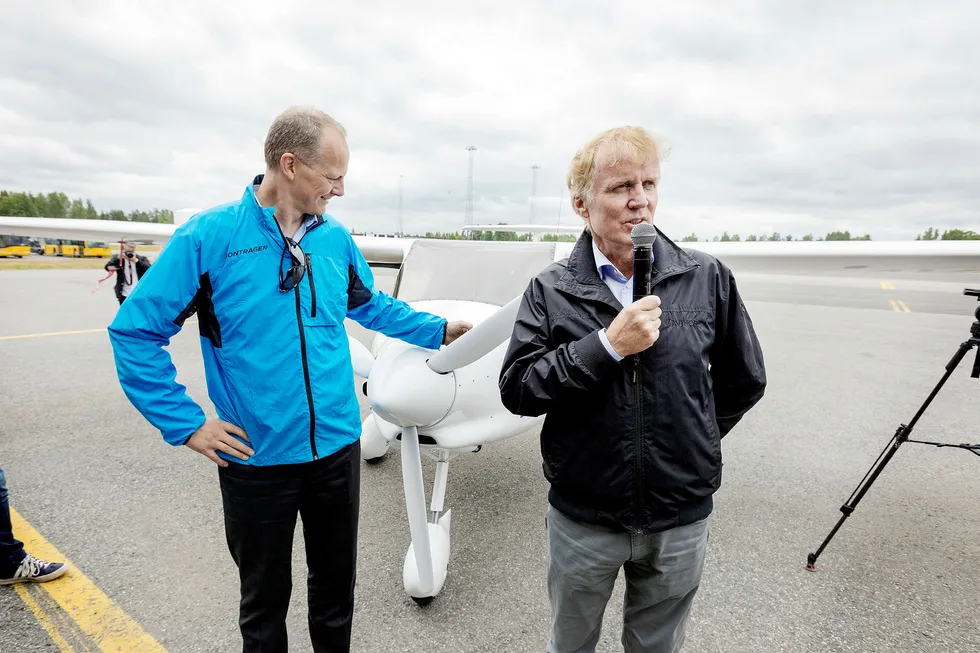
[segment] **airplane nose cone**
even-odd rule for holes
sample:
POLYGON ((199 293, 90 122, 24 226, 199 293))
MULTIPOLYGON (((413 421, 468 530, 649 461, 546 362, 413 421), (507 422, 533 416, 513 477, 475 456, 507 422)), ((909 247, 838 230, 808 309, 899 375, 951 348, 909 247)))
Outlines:
POLYGON ((380 353, 372 368, 368 389, 368 399, 373 410, 380 418, 403 427, 410 426, 429 426, 441 420, 449 413, 455 399, 456 385, 454 373, 438 374, 428 368, 425 361, 433 355, 432 351, 422 349, 394 340, 380 353))

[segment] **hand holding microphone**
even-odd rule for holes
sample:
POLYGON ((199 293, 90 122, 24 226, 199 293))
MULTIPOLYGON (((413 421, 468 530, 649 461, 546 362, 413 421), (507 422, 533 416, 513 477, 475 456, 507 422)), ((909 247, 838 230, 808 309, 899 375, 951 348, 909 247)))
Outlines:
POLYGON ((623 357, 640 352, 650 347, 658 340, 661 323, 661 317, 660 298, 654 295, 649 295, 631 303, 621 311, 606 331, 607 338, 614 349, 623 357))
POLYGON ((662 314, 659 297, 651 294, 651 282, 653 259, 652 246, 657 237, 657 230, 650 223, 639 223, 631 230, 631 240, 633 244, 633 302, 620 313, 607 330, 606 334, 613 348, 624 357, 644 350, 650 347, 658 340, 662 314))

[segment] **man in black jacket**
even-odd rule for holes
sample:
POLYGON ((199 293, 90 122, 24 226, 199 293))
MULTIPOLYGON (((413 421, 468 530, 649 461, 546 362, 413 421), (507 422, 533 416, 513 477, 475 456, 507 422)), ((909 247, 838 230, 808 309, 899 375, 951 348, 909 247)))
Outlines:
POLYGON ((574 209, 587 225, 568 259, 554 264, 535 277, 526 289, 500 375, 501 400, 512 413, 529 416, 547 414, 540 436, 544 474, 551 485, 547 521, 549 548, 548 589, 553 613, 548 653, 595 651, 603 613, 621 567, 625 570, 626 590, 622 641, 626 652, 673 653, 680 649, 703 566, 712 498, 721 481, 721 440, 764 394, 766 378, 761 348, 730 270, 715 258, 696 251, 686 252, 659 232, 653 247, 652 295, 632 302, 632 227, 639 222, 653 223, 660 177, 660 144, 642 128, 624 127, 601 133, 574 156, 567 178, 574 209))
POLYGON ((105 267, 106 271, 116 271, 115 293, 120 305, 124 302, 140 278, 145 275, 151 265, 148 259, 144 256, 136 254, 134 245, 128 243, 123 245, 122 264, 118 255, 112 256, 105 267))

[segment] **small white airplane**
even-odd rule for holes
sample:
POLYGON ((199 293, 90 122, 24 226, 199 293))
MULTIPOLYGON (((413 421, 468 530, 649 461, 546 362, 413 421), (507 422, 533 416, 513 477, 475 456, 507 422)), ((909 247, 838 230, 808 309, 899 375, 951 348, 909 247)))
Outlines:
MULTIPOLYGON (((355 242, 371 266, 400 268, 394 294, 415 308, 476 325, 471 331, 437 353, 377 334, 370 349, 349 335, 350 353, 355 374, 367 380, 363 388, 372 410, 363 422, 361 438, 362 456, 367 462, 382 458, 393 443, 401 448, 403 480, 411 539, 402 570, 405 590, 418 604, 427 604, 441 591, 446 579, 451 547, 451 510, 444 511, 450 461, 460 454, 480 451, 484 445, 525 433, 540 424, 544 417, 524 418, 512 415, 501 405, 497 380, 524 287, 537 271, 569 255, 574 243, 455 241, 354 236, 355 242), (421 463, 423 453, 436 461, 434 483, 427 506, 421 463), (451 274, 432 274, 432 268, 452 270, 451 274), (449 286, 432 286, 447 278, 449 286)), ((914 259, 924 257, 942 261, 950 270, 980 270, 980 241, 842 242, 799 242, 681 243, 684 247, 703 250, 721 258, 746 257, 755 259, 808 257, 834 266, 914 259)), ((0 233, 20 236, 110 241, 147 240, 163 244, 196 210, 176 211, 173 225, 71 219, 0 217, 0 233)), ((486 225, 494 230, 507 230, 505 225, 486 225)), ((514 225, 513 230, 523 230, 527 225, 514 225)))

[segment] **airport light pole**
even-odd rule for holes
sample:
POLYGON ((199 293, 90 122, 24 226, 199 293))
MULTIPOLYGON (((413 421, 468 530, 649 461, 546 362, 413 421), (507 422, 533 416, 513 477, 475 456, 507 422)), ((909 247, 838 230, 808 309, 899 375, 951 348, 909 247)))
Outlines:
POLYGON ((532 180, 529 206, 529 220, 530 224, 534 224, 535 212, 534 202, 536 194, 536 182, 539 166, 535 164, 531 166, 532 174, 532 180))
POLYGON ((399 174, 399 184, 398 207, 398 233, 399 237, 404 237, 403 224, 403 180, 404 176, 399 174))

